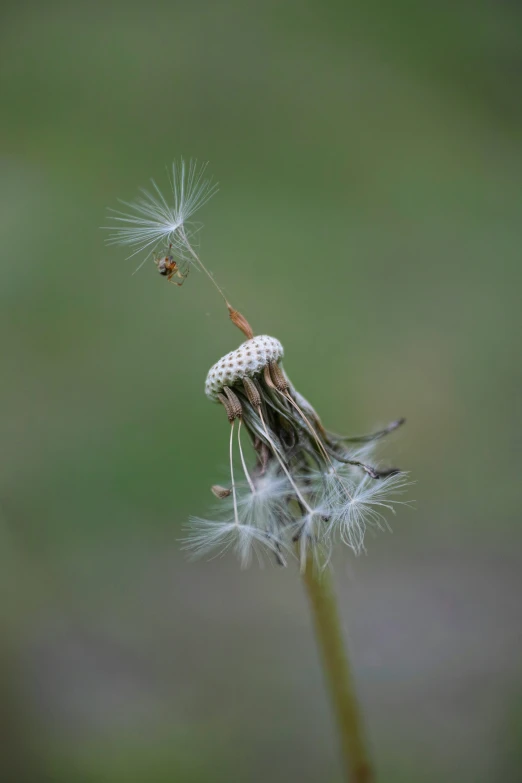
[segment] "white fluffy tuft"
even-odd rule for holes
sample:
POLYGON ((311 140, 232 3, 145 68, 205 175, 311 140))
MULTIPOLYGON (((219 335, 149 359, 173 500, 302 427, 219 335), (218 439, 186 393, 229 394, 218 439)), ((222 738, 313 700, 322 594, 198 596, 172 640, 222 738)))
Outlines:
POLYGON ((191 552, 195 558, 213 552, 213 557, 218 557, 231 548, 238 557, 242 567, 246 568, 251 562, 254 555, 261 565, 263 561, 263 554, 271 553, 278 558, 280 545, 275 537, 253 525, 243 524, 228 521, 208 520, 200 518, 191 518, 188 528, 188 534, 182 543, 182 548, 191 552))
POLYGON ((289 523, 287 501, 292 494, 292 488, 286 478, 271 470, 262 476, 254 479, 255 491, 251 492, 249 486, 243 483, 236 485, 239 525, 230 519, 233 513, 231 496, 224 498, 219 505, 219 510, 224 516, 226 521, 210 520, 193 517, 187 527, 188 533, 183 548, 191 550, 195 556, 216 550, 215 557, 229 549, 233 549, 244 568, 250 563, 254 554, 261 563, 263 553, 270 555, 272 560, 285 564, 288 547, 284 540, 283 534, 289 523))
POLYGON ((374 479, 365 474, 360 475, 355 481, 353 472, 345 476, 341 471, 341 481, 331 483, 329 489, 329 519, 326 534, 334 540, 337 536, 357 555, 365 551, 364 540, 367 527, 374 526, 381 530, 389 527, 383 514, 384 509, 395 513, 395 506, 402 503, 398 498, 404 488, 410 484, 407 473, 399 473, 380 479, 374 479))
POLYGON ((207 164, 198 165, 197 160, 190 160, 187 164, 182 158, 179 164, 173 163, 170 181, 171 200, 167 201, 154 180, 151 180, 152 191, 142 189, 142 195, 133 202, 122 202, 131 212, 110 210, 109 219, 115 221, 115 225, 103 228, 114 231, 108 240, 108 244, 120 244, 130 246, 134 249, 129 258, 142 252, 156 249, 160 243, 165 251, 172 245, 171 252, 184 260, 191 259, 188 250, 188 240, 192 232, 187 225, 189 218, 207 202, 217 191, 217 185, 204 177, 207 164))

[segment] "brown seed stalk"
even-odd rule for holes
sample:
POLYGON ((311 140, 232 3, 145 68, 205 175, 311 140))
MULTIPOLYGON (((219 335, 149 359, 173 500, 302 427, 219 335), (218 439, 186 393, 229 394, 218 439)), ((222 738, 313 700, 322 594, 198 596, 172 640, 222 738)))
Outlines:
POLYGON ((247 320, 240 312, 236 310, 227 302, 227 307, 229 312, 229 316, 234 325, 239 328, 248 339, 252 339, 254 337, 254 333, 250 325, 247 320))

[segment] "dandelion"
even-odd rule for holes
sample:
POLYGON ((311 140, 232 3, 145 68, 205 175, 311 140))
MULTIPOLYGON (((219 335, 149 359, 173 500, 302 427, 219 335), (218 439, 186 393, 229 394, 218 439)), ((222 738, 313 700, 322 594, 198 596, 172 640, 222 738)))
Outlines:
MULTIPOLYGON (((361 450, 366 454, 374 442, 396 429, 403 422, 399 419, 380 432, 355 438, 345 438, 328 432, 310 403, 294 389, 282 365, 283 346, 276 338, 266 335, 251 338, 219 360, 208 372, 205 388, 207 398, 223 406, 231 426, 229 455, 236 524, 243 524, 237 508, 250 507, 248 526, 268 530, 264 517, 271 516, 270 532, 277 543, 288 550, 295 543, 303 571, 309 555, 326 566, 335 540, 339 539, 357 554, 364 550, 364 538, 367 525, 382 527, 384 507, 393 510, 395 495, 406 483, 406 476, 395 468, 382 470, 362 460, 361 450), (276 502, 277 513, 269 510, 275 498, 257 494, 256 483, 268 474, 272 485, 278 475, 282 491, 276 502), (237 442, 244 476, 244 490, 240 497, 234 481, 234 428, 238 422, 237 442), (257 463, 251 471, 247 468, 241 443, 241 426, 245 429, 257 456, 257 463), (364 445, 357 451, 347 449, 346 443, 364 445)), ((209 534, 209 549, 212 542, 209 534)))
POLYGON ((220 503, 220 513, 213 519, 192 518, 183 545, 191 554, 217 556, 233 549, 243 568, 256 558, 261 564, 266 557, 285 567, 294 552, 308 595, 342 741, 347 777, 353 783, 370 783, 372 777, 362 733, 359 711, 344 649, 327 567, 336 542, 346 545, 356 555, 364 551, 366 530, 387 528, 385 513, 394 511, 408 482, 407 475, 396 468, 381 468, 373 462, 374 444, 401 426, 405 419, 397 419, 385 428, 371 434, 353 437, 339 435, 326 429, 314 407, 294 388, 283 366, 284 349, 279 339, 265 334, 256 336, 246 318, 231 306, 223 292, 194 249, 191 239, 196 229, 189 219, 217 190, 205 174, 205 166, 182 162, 172 170, 170 203, 164 198, 156 184, 136 201, 126 204, 133 212, 113 214, 117 225, 109 242, 131 246, 134 255, 145 251, 152 256, 161 274, 181 286, 192 264, 205 272, 224 300, 232 321, 248 339, 220 359, 208 371, 204 390, 208 399, 222 407, 229 423, 228 449, 230 487, 214 485, 211 490, 220 503), (245 453, 245 436, 256 460, 251 465, 245 453))

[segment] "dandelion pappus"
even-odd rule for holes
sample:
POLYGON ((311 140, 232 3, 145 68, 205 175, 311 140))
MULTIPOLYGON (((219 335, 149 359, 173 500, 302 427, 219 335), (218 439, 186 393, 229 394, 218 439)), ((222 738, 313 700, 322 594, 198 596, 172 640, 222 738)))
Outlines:
MULTIPOLYGON (((173 255, 168 254, 153 259, 161 276, 165 276, 169 282, 172 282, 181 287, 188 274, 188 269, 184 274, 180 269, 173 255), (181 278, 181 282, 172 279, 175 276, 181 278)), ((169 251, 173 248, 171 243, 169 246, 169 251)))

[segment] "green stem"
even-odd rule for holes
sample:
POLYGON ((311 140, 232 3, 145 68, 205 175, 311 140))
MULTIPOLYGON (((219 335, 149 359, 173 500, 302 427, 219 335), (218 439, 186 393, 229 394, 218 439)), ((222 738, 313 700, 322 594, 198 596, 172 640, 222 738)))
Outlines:
POLYGON ((302 576, 310 604, 317 638, 327 683, 339 730, 346 780, 350 783, 371 783, 375 780, 370 764, 368 752, 366 748, 361 716, 356 696, 348 658, 345 650, 330 571, 327 567, 321 572, 314 564, 310 555, 302 576))

